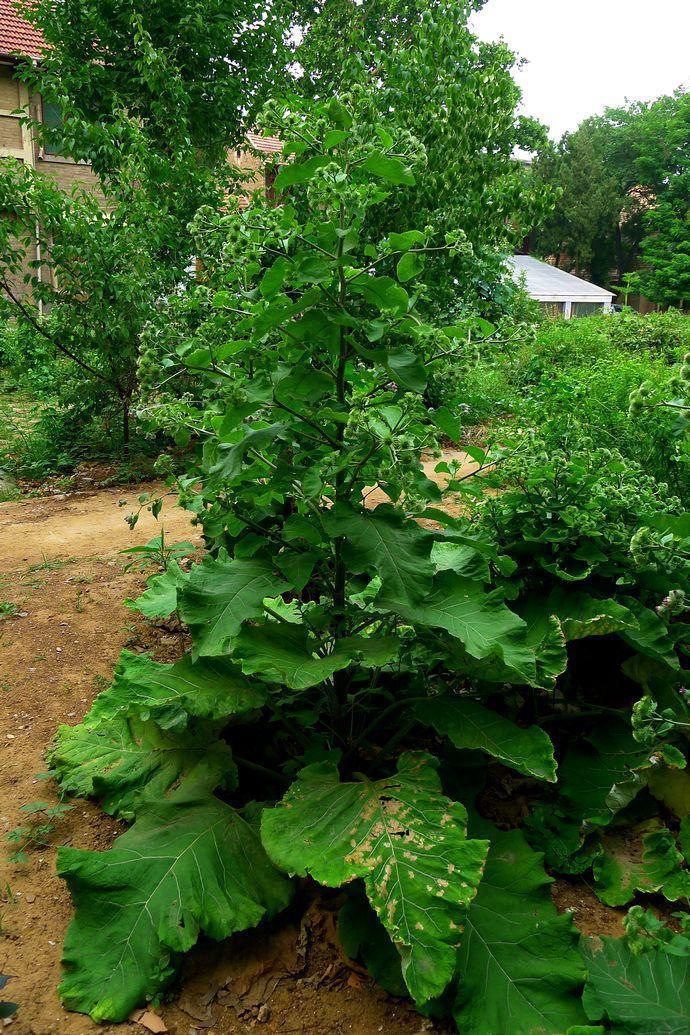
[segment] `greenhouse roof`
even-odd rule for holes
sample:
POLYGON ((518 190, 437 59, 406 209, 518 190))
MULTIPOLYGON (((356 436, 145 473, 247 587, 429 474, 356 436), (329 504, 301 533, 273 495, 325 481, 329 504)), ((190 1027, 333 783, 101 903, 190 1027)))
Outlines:
POLYGON ((524 274, 526 290, 531 297, 542 302, 584 302, 610 304, 613 298, 613 292, 604 289, 528 255, 516 255, 508 259, 508 263, 512 268, 513 278, 518 284, 524 274))

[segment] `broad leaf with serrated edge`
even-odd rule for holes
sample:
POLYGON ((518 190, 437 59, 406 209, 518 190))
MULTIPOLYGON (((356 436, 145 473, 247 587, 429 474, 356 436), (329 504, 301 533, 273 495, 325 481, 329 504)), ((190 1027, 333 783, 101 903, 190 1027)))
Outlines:
POLYGON ((525 639, 528 646, 535 651, 536 675, 535 685, 547 689, 553 688, 557 679, 567 668, 567 654, 565 637, 558 619, 552 614, 541 598, 531 597, 516 606, 516 611, 526 624, 525 639))
POLYGON ((528 684, 536 681, 536 663, 534 650, 526 644, 525 623, 503 603, 487 592, 481 584, 457 575, 450 571, 441 571, 434 579, 431 593, 424 600, 413 606, 397 597, 384 584, 376 599, 376 605, 385 607, 413 624, 426 625, 444 629, 460 641, 468 654, 478 660, 497 658, 528 684))
POLYGON ((389 505, 383 503, 372 512, 360 511, 338 503, 324 518, 324 524, 331 535, 346 538, 344 558, 352 573, 378 573, 387 592, 403 603, 412 606, 423 598, 430 588, 435 567, 431 559, 433 537, 411 521, 407 521, 389 505))
POLYGON ((486 841, 466 840, 466 809, 443 796, 434 758, 423 753, 401 755, 396 775, 374 782, 340 783, 336 765, 320 762, 304 769, 278 806, 263 813, 261 837, 270 857, 287 872, 312 877, 320 883, 335 888, 361 877, 364 881, 367 896, 401 955, 403 975, 412 997, 421 1004, 440 995, 452 979, 464 909, 474 896, 482 873, 488 845, 486 841))
POLYGON ((162 618, 170 616, 177 608, 177 593, 185 585, 189 575, 179 567, 176 561, 171 560, 165 572, 149 579, 146 591, 134 600, 127 600, 126 605, 149 618, 162 618))
POLYGON ((614 1025, 613 1030, 631 1035, 649 1035, 653 1032, 665 1035, 686 1035, 690 1029, 690 1000, 687 995, 690 984, 690 957, 681 957, 657 951, 634 955, 623 939, 603 937, 588 940, 583 949, 588 975, 583 1001, 588 1016, 593 1021, 607 1019, 614 1025))
POLYGON ((360 657, 365 667, 379 667, 389 662, 397 652, 398 642, 395 638, 351 637, 338 640, 328 652, 316 653, 320 643, 299 625, 271 623, 263 626, 245 626, 235 640, 233 655, 247 675, 258 674, 265 680, 282 683, 293 689, 302 690, 316 685, 331 677, 334 673, 347 667, 355 657, 360 657))
POLYGON ((208 727, 174 733, 162 730, 152 721, 144 722, 135 719, 117 718, 96 726, 61 726, 47 757, 62 789, 71 796, 91 796, 101 799, 103 810, 117 817, 132 818, 138 807, 137 800, 142 793, 160 797, 184 775, 194 770, 199 774, 203 772, 215 784, 235 785, 235 769, 229 747, 210 733, 208 727))
POLYGON ((543 869, 541 856, 531 850, 520 831, 501 832, 482 822, 477 827, 477 832, 492 839, 484 876, 475 899, 468 908, 458 959, 458 992, 454 1012, 459 1031, 466 1035, 496 1035, 503 1032, 513 1035, 554 1035, 586 1020, 578 998, 584 975, 581 958, 577 950, 578 935, 569 916, 558 916, 548 888, 552 882, 543 869))
POLYGON ((632 901, 636 892, 654 893, 661 891, 670 902, 690 896, 690 873, 684 869, 684 859, 676 844, 676 839, 668 829, 653 821, 636 830, 622 832, 614 831, 603 836, 603 854, 594 862, 593 871, 596 892, 601 901, 612 907, 622 906, 632 901))
POLYGON ((600 599, 582 591, 556 589, 549 595, 543 607, 557 617, 568 641, 576 640, 592 636, 602 636, 635 627, 637 623, 635 617, 629 609, 613 599, 600 599))
POLYGON ((76 914, 66 935, 63 958, 65 973, 59 992, 67 1008, 90 1014, 94 1020, 124 1021, 132 1009, 159 995, 174 974, 176 955, 192 948, 201 932, 217 941, 258 924, 264 917, 274 915, 288 904, 291 891, 289 882, 270 863, 255 832, 235 810, 213 797, 204 782, 186 781, 167 801, 149 802, 133 826, 104 853, 61 847, 58 852, 57 871, 67 882, 76 906, 76 914))
POLYGON ((525 729, 469 698, 457 698, 439 697, 416 703, 411 709, 414 717, 449 738, 455 747, 460 749, 481 750, 523 774, 530 775, 552 782, 556 781, 556 764, 553 745, 548 735, 538 725, 525 729))
POLYGON ((270 564, 260 559, 240 559, 230 560, 222 556, 217 559, 209 557, 192 569, 188 582, 179 597, 179 615, 190 627, 194 647, 193 656, 216 656, 229 652, 231 642, 245 621, 258 617, 262 612, 262 602, 264 598, 278 595, 290 588, 287 582, 278 578, 270 564))
POLYGON ((158 663, 148 656, 123 651, 118 662, 112 686, 97 697, 85 720, 89 725, 121 716, 137 716, 143 719, 153 718, 160 727, 170 729, 186 725, 190 718, 224 719, 261 707, 266 701, 266 689, 260 683, 248 681, 236 665, 227 659, 201 659, 194 663, 188 654, 173 664, 158 663))

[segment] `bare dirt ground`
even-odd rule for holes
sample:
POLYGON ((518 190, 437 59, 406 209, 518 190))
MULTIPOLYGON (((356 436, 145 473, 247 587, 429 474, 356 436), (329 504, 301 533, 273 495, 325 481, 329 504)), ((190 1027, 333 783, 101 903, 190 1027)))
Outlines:
MULTIPOLYGON (((73 909, 65 886, 55 873, 55 849, 60 843, 95 850, 107 849, 123 827, 103 815, 95 805, 79 800, 72 811, 59 820, 47 846, 31 851, 25 864, 10 863, 7 843, 0 844, 0 972, 14 976, 6 991, 21 1007, 8 1029, 10 1035, 140 1035, 147 1030, 167 1031, 174 1035, 227 1035, 252 1031, 307 1035, 411 1035, 425 1031, 444 1032, 375 986, 362 970, 343 958, 335 934, 338 896, 304 896, 291 915, 266 930, 247 933, 220 945, 205 943, 192 952, 169 1002, 137 1021, 101 1026, 81 1015, 65 1013, 58 999, 61 945, 73 909)), ((122 602, 143 590, 146 576, 137 570, 126 571, 121 549, 148 541, 163 526, 171 539, 192 539, 187 514, 167 503, 157 524, 146 511, 132 532, 124 521, 125 515, 135 509, 138 493, 161 488, 152 483, 132 489, 113 488, 0 505, 0 601, 16 605, 17 614, 0 619, 0 837, 25 821, 19 807, 37 801, 57 801, 53 785, 39 776, 45 770, 44 753, 60 723, 78 724, 99 691, 108 683, 121 648, 151 649, 161 661, 180 654, 179 636, 138 619, 122 602)), ((555 896, 561 908, 589 915, 598 901, 581 889, 563 885, 555 896)))

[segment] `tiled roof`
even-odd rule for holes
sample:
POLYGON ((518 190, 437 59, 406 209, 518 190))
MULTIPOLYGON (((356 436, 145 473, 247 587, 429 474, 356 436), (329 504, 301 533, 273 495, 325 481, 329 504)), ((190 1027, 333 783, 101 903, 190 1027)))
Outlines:
MULTIPOLYGON (((246 136, 249 143, 254 149, 267 154, 271 154, 280 153, 282 149, 281 141, 277 138, 272 136, 262 136, 253 132, 248 132, 246 136)), ((4 1, 0 0, 0 4, 4 1)))
POLYGON ((13 0, 0 0, 0 55, 9 56, 18 53, 24 56, 39 59, 43 56, 44 42, 41 32, 28 23, 18 11, 13 0))

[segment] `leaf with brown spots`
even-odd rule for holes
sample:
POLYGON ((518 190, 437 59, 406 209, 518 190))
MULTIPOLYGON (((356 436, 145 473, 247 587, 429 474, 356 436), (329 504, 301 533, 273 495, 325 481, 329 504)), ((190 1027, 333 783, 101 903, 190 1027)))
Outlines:
POLYGON ((291 874, 310 875, 320 883, 335 888, 359 878, 363 879, 367 896, 400 954, 404 979, 413 999, 421 1004, 439 996, 452 979, 465 909, 476 893, 488 850, 488 842, 466 838, 467 813, 464 806, 443 797, 435 758, 424 753, 407 753, 400 758, 396 775, 381 780, 340 783, 336 765, 325 761, 304 768, 280 804, 263 812, 262 839, 269 855, 277 865, 291 874))

